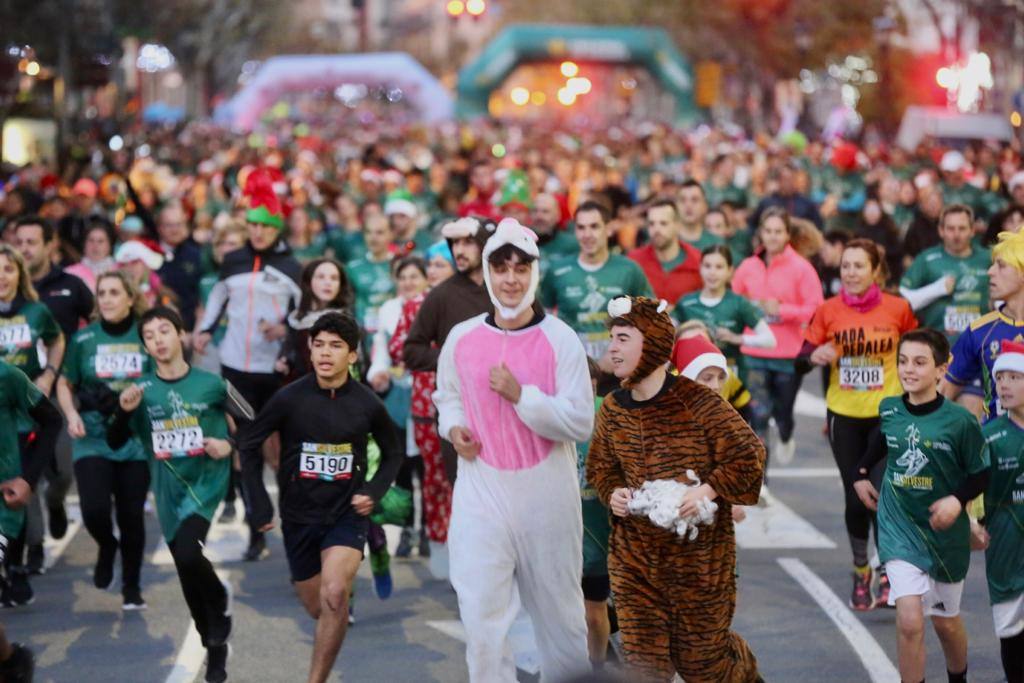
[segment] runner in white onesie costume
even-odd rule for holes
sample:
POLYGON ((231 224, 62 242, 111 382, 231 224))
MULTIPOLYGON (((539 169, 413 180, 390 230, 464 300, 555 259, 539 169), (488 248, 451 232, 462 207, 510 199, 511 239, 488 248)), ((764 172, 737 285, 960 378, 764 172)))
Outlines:
MULTIPOLYGON (((500 330, 491 314, 479 315, 454 327, 440 353, 434 399, 439 411, 439 433, 450 441, 452 428, 466 427, 481 446, 477 458, 459 458, 449 533, 450 578, 458 596, 460 614, 467 636, 467 663, 472 683, 515 683, 516 671, 508 636, 521 600, 532 620, 540 653, 542 681, 553 682, 588 670, 587 633, 581 581, 582 526, 575 443, 590 438, 593 426, 593 395, 585 353, 577 335, 555 316, 538 313, 524 326, 514 330, 500 330), (522 388, 518 403, 513 404, 490 388, 491 369, 504 363, 522 388)), ((504 219, 483 249, 485 283, 498 315, 511 321, 533 306, 539 275, 537 235, 512 219, 504 219), (490 254, 510 243, 531 261, 532 281, 522 300, 511 308, 500 303, 491 284, 490 254)))

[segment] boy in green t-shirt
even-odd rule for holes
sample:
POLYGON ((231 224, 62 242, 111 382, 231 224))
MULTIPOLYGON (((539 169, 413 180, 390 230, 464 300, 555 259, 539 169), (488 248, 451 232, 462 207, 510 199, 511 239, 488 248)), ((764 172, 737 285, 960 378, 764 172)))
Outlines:
POLYGON ((993 370, 1000 403, 1007 412, 987 423, 983 429, 990 452, 992 467, 985 499, 982 540, 987 541, 986 568, 995 632, 1000 641, 1001 657, 1007 683, 1024 683, 1024 456, 1024 344, 1004 340, 993 370))
POLYGON ((938 381, 944 376, 950 347, 944 334, 926 327, 903 334, 898 351, 898 377, 905 392, 903 396, 885 398, 880 405, 880 435, 873 440, 859 466, 860 480, 853 485, 864 505, 877 512, 877 535, 879 554, 891 585, 888 602, 897 609, 899 669, 902 680, 909 683, 925 680, 924 618, 929 615, 944 652, 950 683, 966 683, 967 657, 967 635, 958 611, 970 557, 970 523, 965 509, 968 502, 984 491, 988 479, 989 455, 980 427, 971 412, 937 394, 938 381), (870 468, 883 457, 888 457, 880 496, 869 479, 870 468))

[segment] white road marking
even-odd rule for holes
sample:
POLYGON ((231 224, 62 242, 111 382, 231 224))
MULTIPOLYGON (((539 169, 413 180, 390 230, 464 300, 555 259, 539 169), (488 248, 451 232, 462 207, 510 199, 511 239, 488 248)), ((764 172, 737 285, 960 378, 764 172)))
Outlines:
POLYGON ((798 393, 794 407, 794 413, 814 418, 826 419, 827 403, 823 398, 801 389, 798 393))
POLYGON ((766 477, 769 480, 776 478, 839 478, 839 473, 836 467, 769 467, 766 477))
POLYGON ((814 600, 844 636, 860 659, 872 683, 899 683, 900 679, 898 672, 884 651, 866 628, 839 597, 809 568, 797 558, 778 558, 778 562, 782 567, 814 600))
POLYGON ((736 540, 739 547, 747 549, 793 549, 814 548, 833 549, 837 546, 832 540, 820 532, 816 528, 773 495, 766 488, 761 491, 762 504, 745 507, 747 519, 735 525, 736 540))
MULTIPOLYGON (((536 637, 530 619, 522 609, 513 624, 509 634, 510 643, 517 668, 532 675, 540 674, 540 658, 536 643, 536 637)), ((427 625, 453 638, 465 643, 466 639, 465 630, 460 620, 441 620, 437 621, 428 621, 427 625)))
MULTIPOLYGON (((193 683, 199 675, 205 661, 206 651, 201 642, 201 638, 195 627, 194 622, 190 619, 186 636, 171 671, 166 679, 166 683, 193 683)), ((225 582, 230 582, 230 573, 226 571, 217 571, 218 576, 225 582)))
POLYGON ((73 503, 70 496, 65 500, 65 507, 68 518, 68 526, 65 535, 59 540, 52 538, 47 532, 44 537, 44 566, 48 570, 55 566, 79 530, 82 526, 81 513, 76 497, 73 503))

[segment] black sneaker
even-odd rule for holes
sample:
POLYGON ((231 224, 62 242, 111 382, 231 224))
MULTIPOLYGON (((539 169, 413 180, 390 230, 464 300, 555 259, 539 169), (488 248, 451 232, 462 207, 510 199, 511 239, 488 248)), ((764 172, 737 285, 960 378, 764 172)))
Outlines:
POLYGON ((40 575, 44 574, 46 570, 45 565, 45 554, 43 544, 35 544, 28 546, 27 553, 26 569, 30 575, 40 575))
POLYGON ((226 663, 230 655, 230 646, 226 644, 215 646, 208 647, 207 665, 205 679, 206 683, 224 683, 227 679, 226 663))
POLYGON ((228 524, 235 522, 237 518, 237 510, 234 502, 226 502, 223 508, 220 516, 218 520, 219 523, 228 524))
POLYGON ((57 540, 61 539, 66 535, 68 527, 68 519, 63 502, 56 503, 56 505, 48 506, 50 535, 57 540))
POLYGON ((249 546, 243 556, 243 560, 247 562, 254 562, 263 559, 269 555, 269 551, 266 546, 266 541, 263 533, 256 533, 250 542, 249 546))
POLYGON ((879 608, 895 609, 895 605, 889 605, 889 596, 891 588, 887 575, 884 571, 879 574, 877 592, 874 607, 879 608))
POLYGON ((109 588, 113 579, 114 565, 117 549, 117 543, 109 547, 100 547, 96 563, 94 569, 93 579, 95 587, 104 590, 109 588))
POLYGON ((0 662, 0 679, 6 683, 32 683, 35 663, 34 655, 30 649, 19 643, 11 643, 12 654, 6 661, 0 662))
POLYGON ((849 603, 850 607, 856 611, 867 611, 872 610, 875 606, 875 600, 872 591, 872 573, 869 568, 865 571, 854 571, 853 576, 853 586, 849 603))
POLYGON ((397 558, 409 558, 412 551, 412 530, 407 527, 402 529, 399 543, 396 549, 394 556, 397 558))
POLYGON ((123 602, 122 607, 123 611, 139 611, 147 609, 147 605, 142 596, 139 586, 124 586, 122 590, 123 602))
POLYGON ((429 558, 431 555, 430 544, 425 532, 423 532, 420 537, 418 551, 419 556, 422 558, 429 558))
POLYGON ((9 581, 0 597, 0 602, 3 602, 3 607, 17 607, 29 605, 34 602, 34 592, 29 582, 28 575, 24 568, 20 568, 10 572, 9 577, 9 581))

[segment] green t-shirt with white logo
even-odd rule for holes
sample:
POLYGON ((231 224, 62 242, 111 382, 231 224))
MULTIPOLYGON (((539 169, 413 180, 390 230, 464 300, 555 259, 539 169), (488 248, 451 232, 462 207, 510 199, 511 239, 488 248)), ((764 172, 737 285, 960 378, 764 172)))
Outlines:
POLYGON ((153 371, 143 375, 136 383, 144 390, 141 403, 131 416, 132 431, 137 435, 151 461, 152 483, 161 529, 167 542, 173 540, 182 521, 194 513, 209 521, 226 494, 230 473, 231 458, 214 459, 206 455, 203 438, 228 438, 228 426, 226 418, 227 384, 221 377, 192 366, 186 375, 177 380, 165 381, 153 371))
POLYGON ((881 561, 903 560, 926 572, 938 582, 956 583, 966 576, 970 558, 969 536, 970 528, 967 513, 963 511, 951 527, 941 532, 931 529, 929 507, 938 500, 953 494, 968 476, 985 470, 989 465, 989 452, 977 420, 968 410, 945 399, 939 408, 927 415, 911 415, 901 396, 884 398, 880 405, 881 429, 888 449, 887 464, 882 484, 877 514, 879 555, 881 561))
POLYGON ((973 247, 971 255, 964 257, 951 256, 940 244, 924 251, 917 256, 901 280, 900 286, 909 289, 917 289, 931 284, 949 275, 953 276, 956 281, 953 293, 939 298, 915 313, 922 325, 943 332, 952 344, 964 329, 988 310, 988 290, 989 280, 987 271, 991 263, 991 255, 988 249, 973 247))
POLYGON ((1024 592, 1024 431, 1005 414, 988 422, 982 429, 988 445, 991 464, 989 483, 985 495, 985 526, 991 538, 986 553, 986 566, 990 600, 993 604, 1012 600, 1024 592))
POLYGON ((0 358, 20 369, 32 380, 42 373, 43 368, 46 364, 45 359, 41 359, 38 344, 39 340, 49 345, 61 334, 61 330, 48 308, 43 304, 36 301, 25 301, 15 314, 0 314, 0 358))
POLYGON ((368 331, 373 332, 378 328, 378 313, 381 305, 394 296, 395 285, 391 277, 391 260, 373 261, 367 256, 350 262, 345 266, 355 297, 355 313, 357 321, 368 331))
POLYGON ((747 328, 754 329, 763 318, 762 312, 744 297, 726 288, 723 298, 716 304, 710 306, 701 301, 701 292, 693 292, 684 296, 676 305, 673 316, 680 322, 692 320, 700 320, 707 326, 716 344, 722 351, 731 367, 740 368, 743 358, 739 346, 715 339, 716 328, 723 327, 733 333, 740 334, 747 328))
MULTIPOLYGON (((105 331, 101 323, 97 321, 76 332, 69 343, 63 365, 63 375, 76 392, 91 392, 100 387, 105 387, 117 395, 151 369, 151 361, 139 337, 136 324, 132 324, 125 333, 115 336, 105 331)), ((80 414, 86 430, 86 437, 72 440, 72 456, 75 461, 85 457, 99 456, 116 461, 145 460, 146 456, 141 443, 136 439, 132 439, 119 449, 113 450, 107 445, 106 436, 109 418, 97 410, 82 410, 80 414)))
POLYGON ((542 283, 542 304, 549 309, 556 309, 558 317, 568 324, 579 336, 588 355, 595 359, 603 356, 609 344, 609 333, 605 325, 608 319, 607 306, 611 299, 624 295, 654 297, 653 292, 647 279, 639 265, 624 256, 612 254, 602 266, 592 270, 583 267, 577 258, 567 258, 551 266, 542 283))
MULTIPOLYGON (((18 436, 22 424, 33 424, 28 412, 45 398, 42 393, 21 370, 0 359, 0 481, 6 481, 22 475, 18 436)), ((25 518, 25 508, 13 509, 8 507, 4 499, 0 495, 0 535, 5 536, 9 541, 18 537, 22 530, 25 518)))

